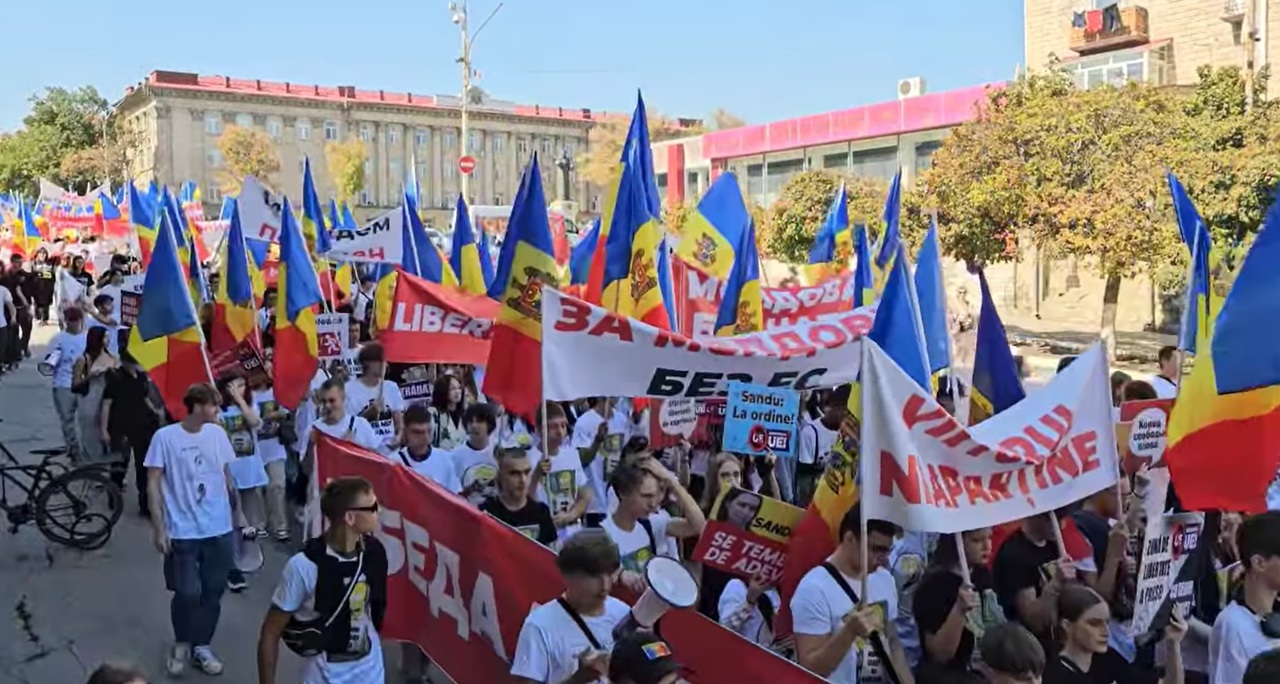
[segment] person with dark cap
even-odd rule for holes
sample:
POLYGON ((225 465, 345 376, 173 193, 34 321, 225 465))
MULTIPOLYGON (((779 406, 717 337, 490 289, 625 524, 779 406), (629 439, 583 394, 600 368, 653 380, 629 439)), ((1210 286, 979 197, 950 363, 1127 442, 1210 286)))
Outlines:
POLYGON ((683 677, 684 667, 676 660, 670 645, 651 631, 637 631, 620 640, 615 644, 610 657, 609 672, 609 684, 688 684, 688 680, 683 677))

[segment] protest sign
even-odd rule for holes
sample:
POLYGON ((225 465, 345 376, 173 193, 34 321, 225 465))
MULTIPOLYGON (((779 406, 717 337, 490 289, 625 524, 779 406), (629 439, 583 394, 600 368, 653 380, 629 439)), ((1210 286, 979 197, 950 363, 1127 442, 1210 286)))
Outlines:
POLYGON ((385 377, 397 385, 407 406, 418 404, 426 406, 430 404, 435 376, 434 370, 430 364, 388 362, 385 377))
POLYGON ((332 249, 328 254, 329 258, 351 261, 399 264, 403 262, 404 226, 404 211, 398 207, 374 218, 360 227, 352 228, 338 227, 332 231, 332 249))
POLYGON ((124 281, 120 287, 120 300, 119 304, 120 322, 122 326, 132 326, 136 321, 142 298, 142 289, 146 274, 136 274, 125 276, 124 281))
POLYGON ((246 338, 233 347, 209 355, 209 363, 216 379, 220 381, 228 378, 243 377, 249 386, 259 386, 266 384, 269 380, 259 351, 251 338, 246 338))
POLYGON ((242 230, 246 238, 276 243, 279 239, 283 207, 282 198, 268 190, 262 183, 252 176, 246 176, 237 199, 236 208, 239 215, 242 230))
POLYGON ((779 457, 788 457, 794 455, 799 413, 799 393, 794 390, 765 387, 732 381, 728 387, 727 411, 724 424, 723 445, 724 450, 737 453, 757 455, 771 452, 779 457))
POLYGON ((719 448, 726 410, 726 401, 722 398, 693 400, 682 399, 660 400, 662 404, 674 402, 677 408, 668 410, 665 418, 660 405, 658 410, 650 412, 650 449, 659 449, 679 445, 682 439, 687 440, 695 448, 719 448), (681 407, 692 406, 693 420, 691 430, 686 422, 690 417, 681 407))
POLYGON ((735 380, 764 386, 803 389, 838 385, 856 379, 860 362, 860 337, 870 330, 874 313, 870 308, 830 315, 771 330, 737 336, 698 340, 636 321, 546 287, 541 300, 543 375, 543 399, 570 400, 588 396, 616 396, 701 399, 726 396, 728 383, 735 380))
POLYGON ((487 296, 473 295, 439 285, 400 271, 396 283, 390 324, 378 332, 379 341, 383 344, 389 361, 408 363, 444 363, 482 365, 487 361, 491 345, 493 324, 501 304, 487 296))
MULTIPOLYGON (((554 599, 565 589, 552 552, 418 474, 375 453, 321 434, 317 436, 317 482, 324 483, 339 477, 360 476, 372 483, 380 504, 378 537, 387 551, 388 601, 380 636, 385 640, 416 643, 456 684, 489 684, 508 681, 520 630, 531 608, 554 599)), ((684 676, 694 684, 733 682, 737 684, 820 684, 823 680, 690 610, 672 610, 662 617, 662 632, 686 670, 684 676)), ((624 601, 637 599, 618 583, 614 589, 624 601)))
MULTIPOLYGON (((831 276, 811 286, 781 287, 760 287, 765 329, 785 327, 803 320, 812 320, 826 315, 850 311, 854 293, 852 273, 831 276)), ((679 330, 697 340, 715 336, 715 323, 723 293, 724 282, 706 274, 673 255, 671 259, 674 296, 681 305, 677 305, 679 330)))
POLYGON ((1113 425, 1110 385, 1105 353, 1100 345, 1093 346, 1045 387, 1005 411, 974 426, 964 427, 935 401, 933 392, 919 386, 875 343, 865 339, 862 378, 862 506, 866 517, 891 521, 909 530, 948 533, 994 525, 1057 509, 1117 483, 1119 468, 1113 425))
POLYGON ((746 489, 734 487, 722 491, 713 508, 711 515, 695 549, 694 558, 697 562, 714 567, 747 580, 760 575, 770 584, 777 582, 781 577, 791 534, 806 513, 803 509, 746 489))
POLYGON ((1124 402, 1120 406, 1119 421, 1116 426, 1117 441, 1119 445, 1125 472, 1131 475, 1137 472, 1144 465, 1153 467, 1162 464, 1167 444, 1167 429, 1173 402, 1172 398, 1124 402))
POLYGON ((341 357, 349 347, 349 314, 343 313, 323 313, 315 315, 317 338, 318 359, 322 361, 330 361, 341 357))
POLYGON ((1199 554, 1208 552, 1209 546, 1200 544, 1204 525, 1204 513, 1180 513, 1156 517, 1148 522, 1144 550, 1139 571, 1134 614, 1130 630, 1135 638, 1162 631, 1169 623, 1174 609, 1183 617, 1189 615, 1194 603, 1194 581, 1206 564, 1200 562, 1199 554))

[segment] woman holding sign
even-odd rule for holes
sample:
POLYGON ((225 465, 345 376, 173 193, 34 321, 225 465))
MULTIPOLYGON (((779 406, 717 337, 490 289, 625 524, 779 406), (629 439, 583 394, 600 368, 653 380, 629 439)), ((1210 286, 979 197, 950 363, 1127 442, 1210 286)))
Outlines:
POLYGON ((1105 600, 1093 590, 1081 585, 1072 584, 1063 587, 1057 598, 1057 619, 1054 630, 1061 648, 1058 657, 1050 659, 1045 668, 1042 684, 1179 684, 1183 684, 1185 675, 1180 644, 1187 631, 1187 622, 1175 611, 1171 616, 1171 620, 1164 632, 1165 646, 1164 673, 1161 677, 1156 671, 1143 669, 1131 663, 1108 645, 1110 610, 1105 600))

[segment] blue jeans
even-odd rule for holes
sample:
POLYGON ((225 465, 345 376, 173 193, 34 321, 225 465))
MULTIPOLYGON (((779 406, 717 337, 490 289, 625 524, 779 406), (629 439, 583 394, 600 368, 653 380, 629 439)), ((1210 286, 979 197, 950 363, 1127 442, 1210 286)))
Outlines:
POLYGON ((211 643, 220 615, 220 600, 225 590, 228 574, 233 565, 233 545, 231 533, 222 536, 204 539, 171 540, 170 552, 165 556, 164 571, 166 586, 173 594, 171 601, 171 620, 176 643, 204 646, 211 643))

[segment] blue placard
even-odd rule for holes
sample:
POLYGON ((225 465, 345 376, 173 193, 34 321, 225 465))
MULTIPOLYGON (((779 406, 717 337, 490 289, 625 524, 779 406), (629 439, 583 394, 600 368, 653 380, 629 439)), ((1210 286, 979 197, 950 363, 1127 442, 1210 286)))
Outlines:
POLYGON ((790 457, 795 453, 800 402, 798 392, 792 389, 771 387, 732 381, 728 385, 728 395, 723 436, 723 449, 730 452, 759 455, 771 452, 779 457, 790 457))

